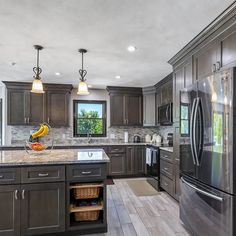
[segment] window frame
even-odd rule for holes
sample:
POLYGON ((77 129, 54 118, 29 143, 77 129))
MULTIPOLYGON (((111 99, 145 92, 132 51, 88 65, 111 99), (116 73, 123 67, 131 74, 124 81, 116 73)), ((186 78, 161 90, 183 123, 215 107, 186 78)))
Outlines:
POLYGON ((181 137, 189 137, 190 135, 190 114, 191 110, 190 112, 190 107, 189 103, 180 103, 180 132, 181 137), (182 119, 182 118, 181 115, 182 115, 181 112, 181 106, 188 107, 188 119, 182 119), (182 133, 181 130, 182 126, 182 122, 181 121, 183 120, 184 121, 188 121, 188 133, 182 133))
POLYGON ((102 104, 102 111, 103 129, 103 133, 101 134, 90 134, 92 138, 93 137, 106 137, 107 135, 107 101, 103 100, 73 100, 73 137, 87 137, 87 134, 78 134, 77 129, 77 124, 78 104, 81 103, 98 104, 102 104))

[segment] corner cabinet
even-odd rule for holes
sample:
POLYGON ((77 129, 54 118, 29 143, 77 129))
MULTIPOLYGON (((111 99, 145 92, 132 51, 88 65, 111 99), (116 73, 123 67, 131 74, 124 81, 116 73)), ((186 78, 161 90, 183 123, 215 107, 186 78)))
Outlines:
POLYGON ((45 94, 36 94, 30 92, 31 88, 31 83, 10 82, 4 81, 7 89, 7 125, 38 125, 39 123, 46 122, 50 123, 51 126, 68 126, 68 109, 69 99, 70 93, 72 89, 72 85, 68 85, 64 84, 63 85, 51 84, 44 84, 45 94))
POLYGON ((154 86, 149 87, 143 88, 143 126, 147 127, 150 126, 156 126, 156 89, 154 86))
POLYGON ((140 88, 118 87, 114 87, 109 86, 107 89, 109 93, 110 97, 110 112, 111 116, 110 118, 111 126, 142 126, 142 103, 143 105, 142 89, 140 88))

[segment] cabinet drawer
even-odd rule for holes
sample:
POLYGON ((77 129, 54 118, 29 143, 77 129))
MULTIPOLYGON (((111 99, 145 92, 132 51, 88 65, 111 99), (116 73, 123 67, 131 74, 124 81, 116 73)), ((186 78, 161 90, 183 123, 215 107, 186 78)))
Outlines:
POLYGON ((0 170, 0 184, 15 184, 20 183, 20 168, 7 168, 1 167, 0 170))
POLYGON ((160 151, 160 159, 162 159, 170 162, 173 163, 173 153, 167 151, 161 150, 160 151))
POLYGON ((109 149, 109 153, 124 153, 125 151, 125 147, 123 146, 110 146, 109 149))
POLYGON ((67 180, 70 181, 75 181, 94 180, 100 180, 105 179, 107 174, 106 171, 106 164, 82 164, 80 165, 68 165, 66 170, 67 172, 67 180))
POLYGON ((171 179, 173 179, 173 164, 164 160, 161 159, 160 162, 160 172, 165 175, 171 179))
POLYGON ((173 186, 174 188, 173 182, 172 180, 162 174, 161 173, 160 180, 160 184, 162 188, 172 196, 173 196, 173 190, 174 192, 173 186))
POLYGON ((65 179, 65 167, 63 166, 40 166, 36 167, 26 167, 21 169, 21 182, 24 183, 32 183, 43 182, 47 182, 64 181, 65 179))

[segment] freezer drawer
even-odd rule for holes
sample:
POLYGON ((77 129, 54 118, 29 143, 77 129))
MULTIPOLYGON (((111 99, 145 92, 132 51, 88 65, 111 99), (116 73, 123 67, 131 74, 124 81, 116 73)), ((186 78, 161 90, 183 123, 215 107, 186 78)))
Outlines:
POLYGON ((191 231, 194 236, 233 236, 233 203, 235 200, 233 196, 206 186, 201 184, 200 184, 192 179, 185 177, 181 177, 181 186, 180 209, 180 217, 183 222, 187 228, 191 231))

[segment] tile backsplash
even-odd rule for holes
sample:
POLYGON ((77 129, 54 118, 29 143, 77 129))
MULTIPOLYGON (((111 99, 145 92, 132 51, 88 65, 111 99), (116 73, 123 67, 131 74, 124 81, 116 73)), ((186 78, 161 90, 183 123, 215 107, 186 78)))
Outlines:
MULTIPOLYGON (((129 142, 133 142, 133 136, 137 134, 141 137, 141 141, 145 141, 145 135, 148 134, 152 135, 155 133, 159 134, 165 138, 169 132, 173 132, 173 128, 169 126, 167 127, 151 127, 153 128, 145 127, 112 127, 108 128, 107 133, 107 137, 101 138, 92 138, 92 143, 101 143, 120 142, 124 142, 124 132, 129 132, 129 142)), ((73 137, 73 127, 62 127, 60 128, 52 128, 50 132, 50 137, 54 139, 54 145, 77 145, 88 142, 86 138, 81 138, 73 137)), ((37 130, 38 126, 11 126, 11 145, 15 145, 20 146, 24 145, 26 139, 28 141, 31 131, 37 130)))

